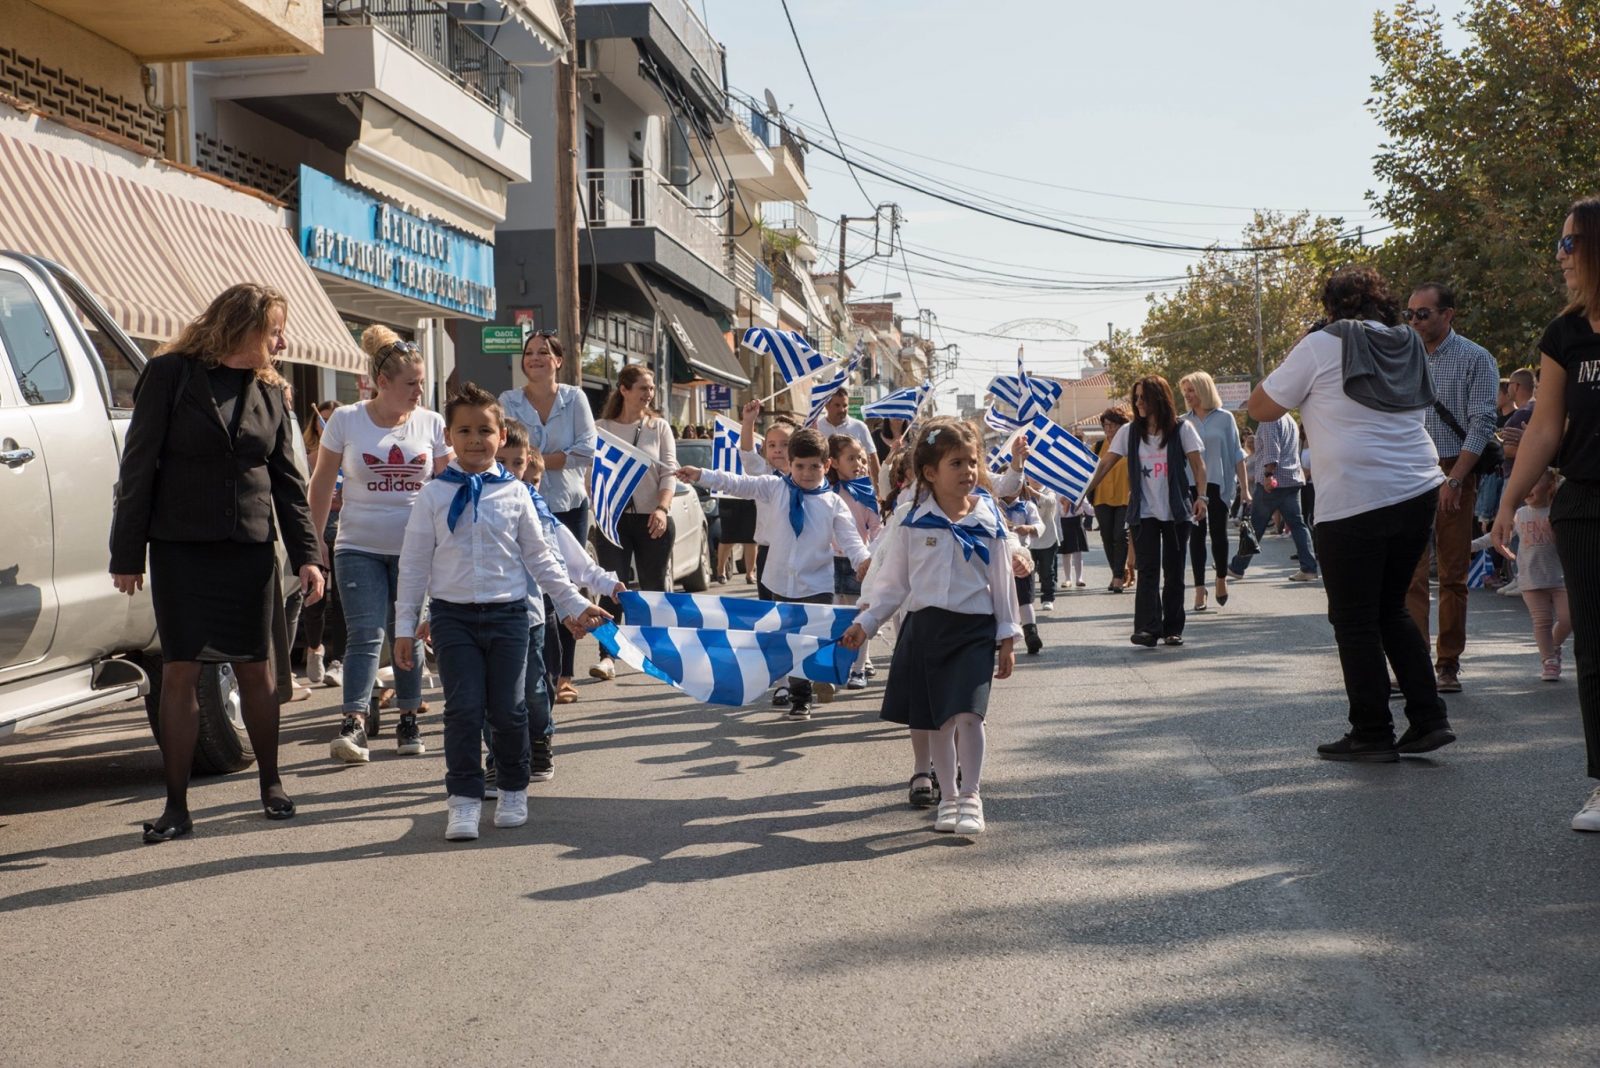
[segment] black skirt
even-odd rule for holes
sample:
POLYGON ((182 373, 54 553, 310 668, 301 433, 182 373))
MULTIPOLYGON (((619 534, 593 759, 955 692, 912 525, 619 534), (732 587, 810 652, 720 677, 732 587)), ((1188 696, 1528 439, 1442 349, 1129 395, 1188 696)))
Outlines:
POLYGON ((721 544, 738 545, 753 544, 755 540, 756 506, 753 501, 725 497, 719 500, 720 533, 719 540, 721 544))
POLYGON ((1061 527, 1062 533, 1058 549, 1059 554, 1069 554, 1075 552, 1088 552, 1088 543, 1082 516, 1069 516, 1061 520, 1061 527))
POLYGON ((149 582, 164 661, 237 662, 267 661, 275 590, 275 543, 199 542, 152 541, 149 546, 149 582))
POLYGON ((985 717, 996 659, 995 616, 967 614, 929 607, 908 614, 902 624, 892 659, 880 718, 918 730, 935 730, 952 717, 963 712, 985 717))

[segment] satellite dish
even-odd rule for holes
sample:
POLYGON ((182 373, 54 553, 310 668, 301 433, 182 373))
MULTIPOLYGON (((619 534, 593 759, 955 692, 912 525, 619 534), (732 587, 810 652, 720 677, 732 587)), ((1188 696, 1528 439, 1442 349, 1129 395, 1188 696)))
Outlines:
POLYGON ((769 115, 776 116, 780 113, 780 108, 774 95, 770 89, 764 89, 764 96, 767 109, 769 115))

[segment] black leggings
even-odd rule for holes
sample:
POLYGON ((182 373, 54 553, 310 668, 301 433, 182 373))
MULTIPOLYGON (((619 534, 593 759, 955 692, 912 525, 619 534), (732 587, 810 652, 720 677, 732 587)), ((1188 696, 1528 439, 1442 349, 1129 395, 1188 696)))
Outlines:
MULTIPOLYGON (((559 678, 571 678, 574 674, 576 636, 552 614, 546 614, 551 626, 546 628, 548 632, 552 630, 556 633, 559 645, 559 678)), ((587 544, 590 522, 588 503, 584 502, 575 508, 553 513, 556 519, 569 530, 581 544, 587 544)))
POLYGON ((1225 573, 1229 555, 1228 518, 1227 505, 1222 501, 1219 483, 1209 482, 1207 486, 1207 521, 1205 525, 1193 523, 1190 538, 1190 552, 1195 586, 1206 585, 1205 566, 1205 543, 1208 527, 1212 547, 1213 561, 1216 573, 1220 576, 1225 573))
POLYGON ((1589 778, 1600 779, 1600 483, 1568 481, 1561 485, 1551 506, 1550 516, 1565 579, 1572 618, 1572 632, 1578 701, 1583 725, 1589 778))
MULTIPOLYGON (((664 533, 658 538, 651 537, 647 528, 651 513, 635 513, 623 514, 619 519, 618 530, 621 546, 614 545, 603 535, 596 544, 598 560, 602 567, 615 573, 620 581, 627 584, 636 579, 640 591, 667 591, 671 584, 669 569, 676 524, 669 518, 664 533)), ((608 595, 601 598, 601 605, 621 622, 620 605, 608 595)))
POLYGON ((1103 548, 1111 573, 1112 580, 1119 580, 1125 572, 1129 540, 1129 534, 1126 522, 1127 505, 1094 505, 1095 518, 1098 525, 1103 548))

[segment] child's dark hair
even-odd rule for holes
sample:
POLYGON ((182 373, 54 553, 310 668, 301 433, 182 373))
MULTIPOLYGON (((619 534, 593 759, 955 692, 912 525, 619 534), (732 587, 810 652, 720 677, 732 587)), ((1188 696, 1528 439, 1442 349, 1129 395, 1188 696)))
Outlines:
POLYGON ((506 419, 503 424, 505 431, 505 440, 502 447, 509 448, 527 448, 531 443, 525 426, 520 422, 514 419, 506 419))
POLYGON ((828 455, 828 449, 820 432, 810 428, 803 428, 795 432, 789 439, 787 454, 791 462, 797 459, 825 459, 828 455))
POLYGON ((930 496, 933 488, 923 474, 926 467, 938 467, 946 455, 958 448, 968 448, 979 460, 981 468, 983 453, 983 444, 981 436, 972 424, 952 417, 937 417, 919 424, 913 448, 912 464, 917 485, 916 500, 920 501, 925 490, 930 496))
POLYGON ((489 412, 497 426, 504 427, 506 423, 503 411, 495 396, 472 382, 467 382, 462 384, 446 403, 444 415, 447 427, 453 422, 454 413, 460 408, 478 408, 489 412))
MULTIPOLYGON (((841 456, 851 448, 861 448, 860 443, 854 438, 847 434, 832 434, 827 437, 827 458, 830 464, 836 464, 841 456)), ((836 468, 830 467, 827 473, 828 481, 832 484, 836 484, 841 480, 836 468)))

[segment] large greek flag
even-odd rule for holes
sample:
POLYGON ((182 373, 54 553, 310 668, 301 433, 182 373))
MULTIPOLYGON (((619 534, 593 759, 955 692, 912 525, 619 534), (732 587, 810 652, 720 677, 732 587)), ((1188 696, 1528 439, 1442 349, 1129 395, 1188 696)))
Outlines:
POLYGON ((731 706, 746 705, 762 697, 775 682, 791 674, 843 686, 858 654, 838 644, 838 639, 855 619, 856 608, 783 603, 692 594, 627 592, 621 596, 624 624, 606 624, 593 633, 609 655, 703 702, 731 706))
POLYGON ((810 412, 805 422, 805 427, 813 427, 824 412, 826 404, 840 390, 848 387, 850 378, 855 372, 865 352, 866 341, 864 336, 857 341, 848 360, 838 368, 833 375, 812 385, 810 412))
POLYGON ((863 407, 862 414, 864 418, 884 418, 914 421, 931 389, 931 383, 926 381, 919 385, 901 389, 877 401, 863 407))
POLYGON ((603 430, 597 430, 597 439, 591 472, 590 495, 600 532, 613 543, 620 546, 618 523, 641 479, 654 464, 652 459, 603 430))
POLYGON ((1075 505, 1080 501, 1095 469, 1098 459, 1085 443, 1045 416, 1039 416, 1030 423, 1025 432, 1028 454, 1023 465, 1023 472, 1029 478, 1065 497, 1075 505))
POLYGON ((818 372, 830 362, 825 354, 813 348, 801 333, 761 327, 753 327, 746 330, 742 338, 743 344, 758 352, 770 355, 786 383, 792 383, 818 372))

